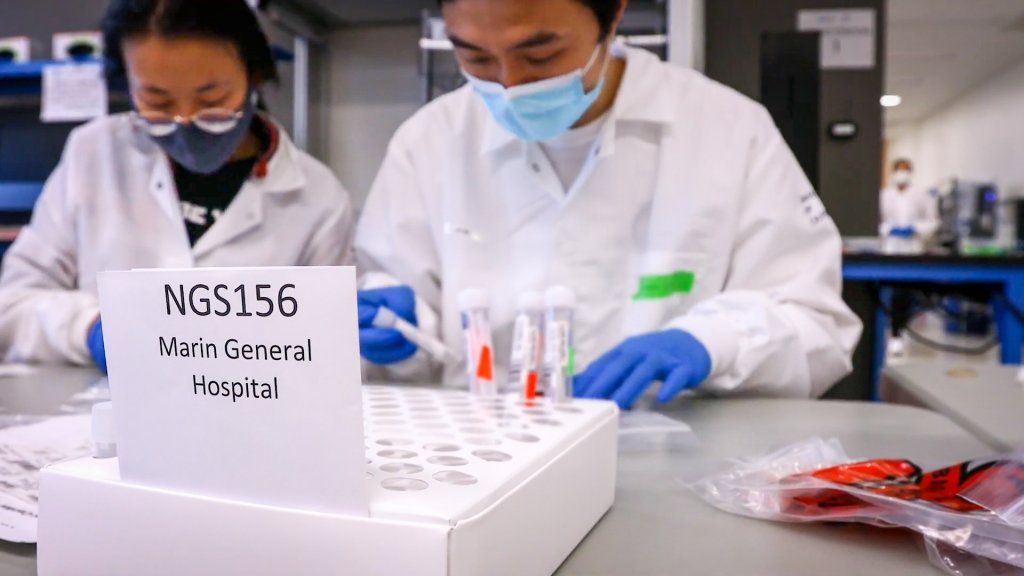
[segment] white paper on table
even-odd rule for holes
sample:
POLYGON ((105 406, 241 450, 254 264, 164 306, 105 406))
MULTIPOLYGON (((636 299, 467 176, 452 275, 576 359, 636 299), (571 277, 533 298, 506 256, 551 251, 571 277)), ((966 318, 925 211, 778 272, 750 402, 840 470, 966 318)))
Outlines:
POLYGON ((49 65, 43 68, 41 119, 45 122, 72 122, 85 121, 107 115, 109 107, 108 92, 103 64, 94 62, 49 65))
POLYGON ((0 493, 0 540, 17 543, 35 543, 37 539, 38 515, 38 505, 34 503, 27 503, 15 498, 0 493))
POLYGON ((29 365, 19 364, 0 364, 0 378, 17 377, 26 376, 35 372, 37 369, 29 365))
POLYGON ((83 457, 92 453, 90 414, 57 417, 39 423, 0 430, 0 539, 12 542, 22 542, 31 543, 36 541, 39 489, 39 472, 45 466, 68 459, 83 457))

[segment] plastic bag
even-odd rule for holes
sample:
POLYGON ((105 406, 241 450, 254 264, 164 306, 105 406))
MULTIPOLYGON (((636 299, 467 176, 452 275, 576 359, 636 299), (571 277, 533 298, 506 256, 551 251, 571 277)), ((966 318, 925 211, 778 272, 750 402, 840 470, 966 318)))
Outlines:
POLYGON ((926 554, 932 564, 950 576, 1020 576, 1024 573, 1024 569, 967 552, 954 546, 925 537, 923 541, 926 554))
MULTIPOLYGON (((734 462, 728 469, 692 484, 690 488, 714 506, 732 513, 763 519, 794 522, 855 522, 884 527, 903 527, 924 535, 932 560, 950 574, 1023 573, 1024 565, 1024 452, 967 462, 925 473, 911 461, 892 459, 852 462, 837 440, 812 439, 754 459, 734 462), (946 546, 1014 567, 1015 572, 999 572, 992 569, 962 571, 943 549, 946 546)), ((962 559, 958 566, 967 566, 962 559)))
POLYGON ((661 413, 643 410, 620 411, 619 430, 619 451, 626 452, 661 451, 696 446, 698 442, 693 429, 686 423, 669 417, 661 413))

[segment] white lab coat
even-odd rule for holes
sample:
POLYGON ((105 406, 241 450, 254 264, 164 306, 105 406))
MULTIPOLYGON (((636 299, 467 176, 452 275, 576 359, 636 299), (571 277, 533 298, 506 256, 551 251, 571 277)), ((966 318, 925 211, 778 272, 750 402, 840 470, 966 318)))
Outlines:
MULTIPOLYGON (((539 146, 519 140, 495 123, 478 97, 466 87, 431 103, 401 127, 391 144, 356 231, 356 254, 367 287, 398 281, 412 286, 422 300, 417 312, 423 329, 436 330, 454 351, 462 348, 457 296, 466 287, 482 287, 491 294, 497 364, 507 364, 517 295, 561 283, 575 290, 578 301, 575 322, 578 371, 630 335, 677 327, 693 333, 709 350, 714 368, 704 389, 715 394, 744 393, 805 397, 819 395, 850 370, 852 353, 862 326, 841 299, 841 241, 835 226, 764 108, 691 70, 670 66, 639 49, 620 49, 628 62, 616 103, 582 174, 567 194, 539 146), (695 273, 693 291, 657 300, 634 300, 642 276, 681 272, 695 273)), ((412 377, 427 377, 410 366, 424 359, 419 355, 393 372, 412 377)), ((460 367, 448 366, 444 378, 449 385, 464 382, 460 367)))
POLYGON ((30 221, 5 256, 0 277, 0 360, 7 362, 50 362, 91 363, 86 344, 87 330, 98 315, 97 274, 101 271, 158 268, 318 265, 349 264, 354 221, 349 195, 327 168, 300 150, 279 130, 278 147, 266 165, 266 177, 250 177, 220 218, 192 248, 186 232, 169 159, 158 147, 123 114, 98 119, 72 132, 59 165, 48 180, 30 221))
POLYGON ((883 240, 884 250, 889 253, 916 253, 921 251, 926 243, 935 233, 941 225, 938 208, 938 201, 927 190, 912 185, 902 192, 894 186, 884 189, 880 198, 880 223, 879 232, 883 240), (911 226, 916 230, 913 238, 890 237, 889 233, 894 228, 911 226))

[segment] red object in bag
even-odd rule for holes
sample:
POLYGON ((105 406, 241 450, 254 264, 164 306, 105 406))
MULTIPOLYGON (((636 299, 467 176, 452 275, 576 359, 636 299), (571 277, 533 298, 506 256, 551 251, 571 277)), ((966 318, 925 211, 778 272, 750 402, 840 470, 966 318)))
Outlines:
MULTIPOLYGON (((1014 462, 1000 461, 979 463, 969 462, 922 474, 919 467, 907 460, 871 460, 832 467, 805 474, 795 475, 783 480, 783 485, 802 482, 807 476, 845 487, 856 489, 887 497, 928 502, 956 512, 987 512, 985 508, 961 497, 962 493, 981 481, 991 477, 998 477, 1000 481, 1009 483, 1006 487, 1008 493, 1024 493, 1024 467, 1014 462)), ((839 512, 849 512, 862 508, 875 508, 874 504, 864 501, 848 490, 817 489, 799 491, 791 496, 784 509, 788 513, 804 514, 811 517, 833 515, 839 512)))
POLYGON ((722 510, 756 518, 792 522, 856 522, 882 527, 903 527, 923 535, 931 562, 947 571, 953 568, 971 576, 983 574, 1024 574, 1024 451, 966 462, 925 473, 910 460, 882 459, 851 463, 838 441, 815 438, 750 459, 737 461, 728 468, 690 485, 691 489, 722 510))

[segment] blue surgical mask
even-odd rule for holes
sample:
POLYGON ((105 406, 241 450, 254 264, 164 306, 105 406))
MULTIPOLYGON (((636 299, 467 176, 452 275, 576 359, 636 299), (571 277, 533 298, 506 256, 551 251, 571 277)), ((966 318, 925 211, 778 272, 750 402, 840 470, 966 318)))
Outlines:
POLYGON ((212 132, 202 127, 196 121, 178 126, 172 133, 164 136, 155 136, 151 134, 151 138, 178 164, 190 172, 207 175, 215 172, 227 164, 250 130, 256 107, 256 97, 247 97, 245 103, 239 111, 241 115, 236 124, 229 130, 222 132, 212 132))
POLYGON ((481 97, 496 121, 502 126, 523 140, 532 141, 547 140, 567 132, 586 112, 596 101, 604 86, 605 74, 610 56, 606 57, 600 80, 590 92, 585 91, 584 78, 597 59, 603 45, 599 45, 585 67, 563 75, 539 81, 507 88, 498 83, 482 80, 462 71, 473 88, 481 97))

